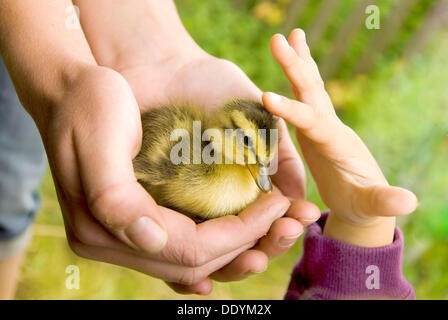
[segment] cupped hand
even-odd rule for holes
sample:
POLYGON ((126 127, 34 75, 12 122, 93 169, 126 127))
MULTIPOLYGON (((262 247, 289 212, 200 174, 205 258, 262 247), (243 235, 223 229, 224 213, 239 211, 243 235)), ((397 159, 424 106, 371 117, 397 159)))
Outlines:
MULTIPOLYGON (((365 233, 369 230, 377 230, 370 233, 374 239, 379 233, 386 232, 390 235, 384 244, 390 243, 395 221, 392 217, 408 214, 415 210, 417 203, 415 195, 406 189, 390 186, 378 165, 366 146, 354 131, 343 123, 337 116, 315 63, 310 54, 303 31, 297 28, 289 35, 289 41, 281 35, 275 35, 271 42, 271 50, 290 82, 297 100, 293 100, 271 93, 264 93, 263 100, 266 108, 295 126, 297 137, 305 159, 316 182, 322 199, 331 211, 329 221, 338 220, 338 225, 346 224, 345 232, 355 229, 365 233)), ((357 233, 347 241, 358 244, 357 233)), ((330 235, 334 232, 330 230, 330 235)))

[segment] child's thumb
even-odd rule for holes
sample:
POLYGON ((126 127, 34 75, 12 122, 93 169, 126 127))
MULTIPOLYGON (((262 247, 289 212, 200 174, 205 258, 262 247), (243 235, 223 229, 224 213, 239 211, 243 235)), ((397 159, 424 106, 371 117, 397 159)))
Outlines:
POLYGON ((399 187, 383 185, 372 185, 361 189, 358 200, 362 211, 372 216, 384 216, 389 217, 406 215, 411 213, 418 207, 418 199, 412 192, 406 189, 399 187))

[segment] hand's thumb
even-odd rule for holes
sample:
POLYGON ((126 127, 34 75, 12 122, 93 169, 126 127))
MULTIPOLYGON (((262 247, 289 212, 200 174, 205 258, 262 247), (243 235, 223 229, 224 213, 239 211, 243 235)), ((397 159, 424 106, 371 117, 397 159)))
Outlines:
POLYGON ((389 217, 406 215, 411 213, 418 207, 418 201, 416 196, 410 191, 400 187, 381 185, 374 185, 362 188, 358 200, 362 211, 371 216, 384 216, 389 217))
POLYGON ((109 188, 94 198, 89 200, 89 207, 93 215, 110 231, 119 238, 132 246, 137 247, 149 253, 154 253, 162 250, 167 241, 167 234, 165 230, 164 222, 157 205, 145 190, 136 182, 133 181, 128 183, 115 186, 109 188))

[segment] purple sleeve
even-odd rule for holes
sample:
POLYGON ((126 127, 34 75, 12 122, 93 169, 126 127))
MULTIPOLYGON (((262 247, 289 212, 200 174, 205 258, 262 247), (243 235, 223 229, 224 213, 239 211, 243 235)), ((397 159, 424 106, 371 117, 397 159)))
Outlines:
POLYGON ((391 245, 375 248, 368 248, 351 245, 323 235, 323 228, 328 214, 324 214, 317 222, 309 226, 304 241, 304 252, 301 259, 294 269, 285 299, 289 300, 304 299, 323 299, 327 300, 344 299, 415 299, 415 294, 411 285, 407 282, 402 273, 403 233, 396 227, 394 241, 391 245))

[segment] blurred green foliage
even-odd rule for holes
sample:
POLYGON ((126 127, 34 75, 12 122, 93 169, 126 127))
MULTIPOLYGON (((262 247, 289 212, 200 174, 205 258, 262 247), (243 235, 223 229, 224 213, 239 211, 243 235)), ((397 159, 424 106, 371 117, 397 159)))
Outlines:
MULTIPOLYGON (((404 261, 404 274, 414 286, 419 299, 448 299, 448 94, 448 39, 445 34, 438 35, 424 53, 415 57, 412 61, 403 61, 398 57, 408 36, 421 22, 422 15, 427 9, 427 1, 419 1, 404 29, 394 43, 395 48, 383 56, 378 62, 374 72, 366 76, 350 77, 348 71, 361 52, 361 44, 349 48, 342 78, 328 83, 328 88, 342 119, 360 135, 378 161, 390 183, 411 189, 419 196, 420 208, 409 217, 398 219, 406 238, 404 261)), ((171 292, 163 282, 130 270, 79 258, 70 252, 63 235, 62 220, 50 175, 48 175, 42 188, 43 208, 38 220, 37 234, 27 256, 17 298, 30 299, 96 298, 101 299, 176 299, 184 297, 171 292), (65 289, 65 268, 72 264, 79 265, 81 272, 81 290, 65 289), (45 229, 42 225, 57 226, 53 231, 45 229)), ((269 52, 269 39, 281 27, 254 17, 254 7, 261 1, 247 1, 235 8, 236 1, 212 0, 178 0, 179 11, 186 26, 199 45, 212 54, 236 62, 262 90, 270 90, 290 95, 289 85, 269 52)), ((222 299, 280 299, 284 294, 292 267, 300 256, 301 244, 297 244, 289 253, 272 261, 267 272, 237 283, 215 284, 215 291, 207 298, 222 299)), ((335 27, 342 23, 354 0, 346 0, 330 24, 335 27)), ((311 23, 313 13, 318 7, 318 1, 310 1, 301 21, 305 27, 311 23)), ((313 181, 308 177, 308 198, 324 208, 313 181)), ((363 30, 360 43, 368 42, 376 31, 363 30)), ((317 56, 329 49, 325 39, 316 48, 317 56)), ((389 0, 378 2, 387 13, 394 1, 389 0)), ((200 300, 204 297, 189 296, 200 300)), ((331 38, 331 29, 326 37, 331 38)))
POLYGON ((185 26, 198 44, 210 54, 233 61, 242 68, 255 83, 263 90, 282 90, 286 85, 286 80, 274 61, 271 57, 270 52, 269 39, 277 31, 274 27, 255 19, 251 14, 251 10, 242 8, 235 9, 232 1, 209 0, 206 4, 200 0, 177 0, 180 15, 185 26))
MULTIPOLYGON (((185 25, 197 42, 202 44, 207 51, 217 56, 231 60, 241 66, 262 89, 270 88, 281 92, 285 87, 284 78, 269 54, 269 39, 274 33, 282 31, 281 23, 275 23, 279 16, 284 19, 288 12, 292 0, 208 0, 206 6, 202 0, 177 0, 179 10, 185 25), (242 47, 251 49, 242 51, 242 47)), ((393 41, 377 60, 379 64, 399 58, 413 34, 421 27, 428 11, 437 1, 416 1, 410 10, 399 31, 393 41)), ((326 57, 332 47, 335 36, 360 2, 359 0, 344 0, 339 2, 331 14, 326 30, 313 49, 313 56, 318 63, 326 57)), ((371 42, 382 30, 370 30, 360 25, 356 30, 354 40, 346 45, 345 56, 336 75, 339 79, 350 77, 352 71, 361 55, 369 50, 371 42)), ((304 29, 306 33, 312 26, 315 18, 319 11, 324 10, 322 1, 307 1, 307 5, 299 15, 298 20, 295 26, 304 29)), ((379 0, 374 2, 378 7, 381 13, 381 27, 384 28, 388 18, 399 1, 395 0, 379 0)))

